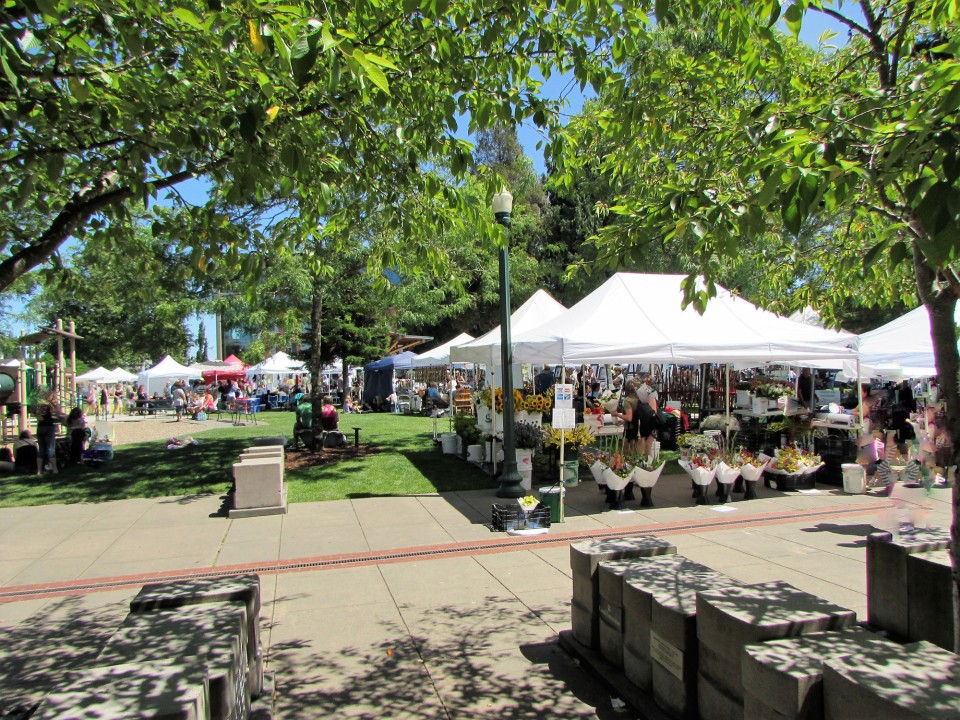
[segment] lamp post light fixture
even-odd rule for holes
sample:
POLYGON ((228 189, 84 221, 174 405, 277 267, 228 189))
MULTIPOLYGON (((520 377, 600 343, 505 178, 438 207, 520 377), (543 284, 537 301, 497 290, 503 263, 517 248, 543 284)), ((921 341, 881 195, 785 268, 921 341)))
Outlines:
MULTIPOLYGON (((503 402, 503 444, 504 458, 500 478, 500 484, 496 492, 497 497, 506 498, 520 498, 526 494, 517 467, 516 459, 513 378, 512 374, 513 358, 511 331, 510 279, 509 272, 509 238, 500 252, 499 260, 501 351, 503 402)), ((493 196, 493 211, 497 222, 504 227, 505 233, 509 232, 513 200, 513 196, 504 188, 493 196)))

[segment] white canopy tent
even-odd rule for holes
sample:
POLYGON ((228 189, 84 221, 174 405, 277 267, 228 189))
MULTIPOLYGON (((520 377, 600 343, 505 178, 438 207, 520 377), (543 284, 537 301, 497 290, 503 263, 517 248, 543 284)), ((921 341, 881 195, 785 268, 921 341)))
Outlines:
POLYGON ((137 375, 123 369, 118 366, 109 372, 107 378, 103 380, 103 382, 114 383, 122 383, 133 382, 139 379, 137 375))
POLYGON ((76 377, 76 382, 105 382, 112 372, 101 366, 99 366, 76 377))
MULTIPOLYGON (((929 316, 926 306, 921 306, 878 328, 860 335, 860 350, 861 378, 878 377, 891 379, 929 377, 937 374, 929 316)), ((839 362, 833 364, 821 363, 820 367, 842 367, 845 375, 851 378, 856 378, 856 366, 848 362, 839 362)), ((955 312, 955 324, 960 325, 960 305, 955 312)))
MULTIPOLYGON (((515 342, 517 335, 533 329, 565 312, 566 308, 542 289, 537 291, 511 315, 511 337, 515 342)), ((464 344, 451 347, 449 356, 451 362, 467 362, 477 364, 484 364, 490 367, 501 364, 501 329, 499 325, 480 337, 464 344)), ((515 355, 514 362, 522 362, 515 355)))
POLYGON ((301 375, 310 373, 303 362, 293 360, 288 354, 282 351, 279 351, 259 364, 250 367, 246 371, 247 377, 252 377, 256 375, 301 375))
POLYGON ((137 379, 139 383, 144 386, 148 394, 162 391, 164 386, 168 382, 177 380, 202 379, 199 371, 193 370, 175 361, 171 356, 167 355, 155 366, 138 374, 137 379))
POLYGON ((855 360, 857 356, 857 336, 797 322, 761 309, 720 287, 701 315, 692 305, 682 309, 684 275, 663 275, 618 273, 570 309, 533 329, 514 333, 514 361, 520 363, 552 362, 568 364, 620 362, 694 364, 707 362, 761 365, 771 363, 805 364, 812 360, 838 357, 855 360))
POLYGON ((416 356, 412 360, 413 367, 428 367, 445 366, 451 364, 451 348, 469 343, 475 339, 475 338, 467 333, 462 333, 450 341, 416 356))

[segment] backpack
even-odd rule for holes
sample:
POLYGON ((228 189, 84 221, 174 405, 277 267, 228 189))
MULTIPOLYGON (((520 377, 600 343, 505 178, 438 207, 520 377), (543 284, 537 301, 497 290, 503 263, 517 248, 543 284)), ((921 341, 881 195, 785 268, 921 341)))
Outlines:
POLYGON ((312 428, 313 422, 313 407, 312 402, 305 402, 298 404, 296 412, 299 423, 302 428, 312 428))

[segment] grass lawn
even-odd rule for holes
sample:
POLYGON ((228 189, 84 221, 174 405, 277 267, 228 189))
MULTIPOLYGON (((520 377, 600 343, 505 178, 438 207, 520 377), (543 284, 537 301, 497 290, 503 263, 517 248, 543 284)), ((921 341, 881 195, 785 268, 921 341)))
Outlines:
MULTIPOLYGON (((251 445, 256 437, 283 435, 290 439, 295 415, 288 412, 266 412, 258 415, 259 424, 239 426, 226 425, 196 436, 199 444, 168 451, 163 440, 117 447, 114 460, 98 468, 70 466, 57 475, 0 475, 0 507, 7 507, 215 493, 225 493, 231 487, 231 467, 243 449, 251 445)), ((433 420, 429 418, 386 414, 341 415, 341 428, 353 443, 353 427, 361 428, 360 444, 378 452, 287 473, 288 499, 291 503, 377 496, 390 496, 497 487, 496 481, 456 455, 444 455, 432 441, 433 420)), ((440 420, 439 431, 448 431, 448 421, 440 420)))

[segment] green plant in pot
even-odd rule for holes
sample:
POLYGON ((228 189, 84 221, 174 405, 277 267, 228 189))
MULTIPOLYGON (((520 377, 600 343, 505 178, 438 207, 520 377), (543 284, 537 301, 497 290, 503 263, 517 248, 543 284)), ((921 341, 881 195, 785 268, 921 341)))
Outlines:
POLYGON ((466 453, 468 446, 473 445, 480 444, 481 440, 481 433, 477 426, 477 420, 473 415, 454 415, 454 431, 461 437, 463 452, 466 453))

